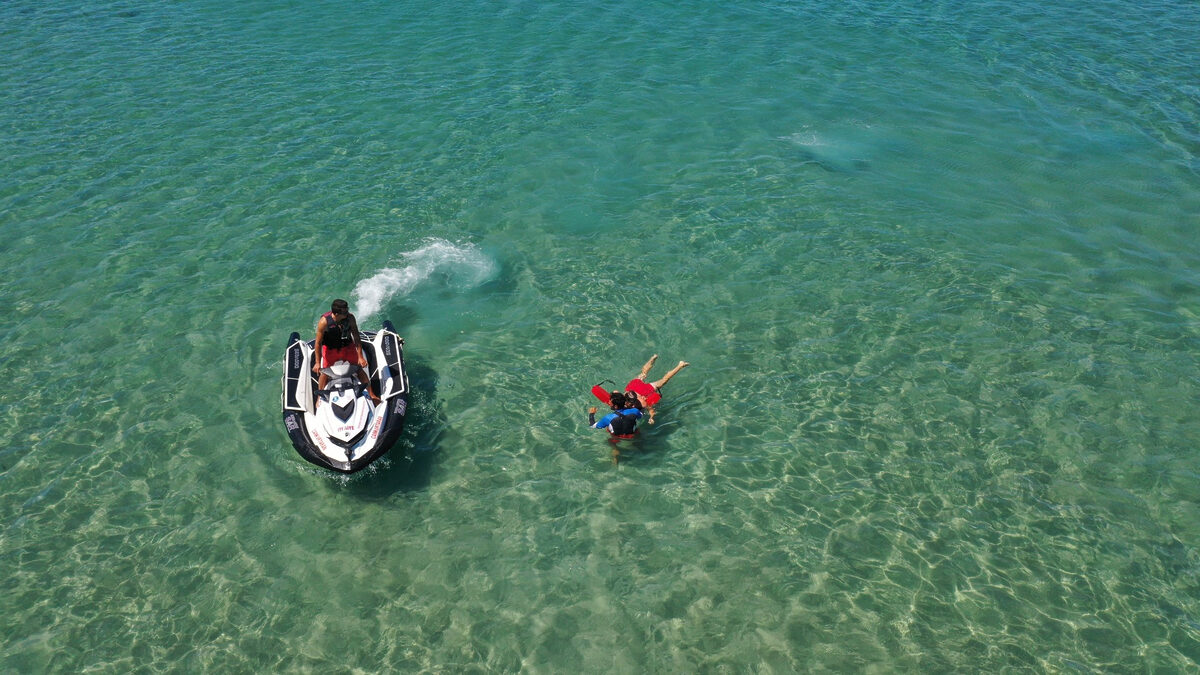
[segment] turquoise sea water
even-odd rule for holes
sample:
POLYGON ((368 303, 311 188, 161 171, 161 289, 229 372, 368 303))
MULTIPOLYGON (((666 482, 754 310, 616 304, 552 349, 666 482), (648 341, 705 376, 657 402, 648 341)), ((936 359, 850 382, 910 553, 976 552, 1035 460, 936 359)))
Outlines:
POLYGON ((1200 84, 1200 10, 1194 2, 710 2, 99 2, 0 2, 0 242, 4 320, 0 327, 0 672, 1062 672, 1176 672, 1200 669, 1200 84), (291 448, 279 418, 281 358, 290 331, 307 332, 336 296, 348 298, 366 327, 390 318, 406 338, 415 396, 404 438, 389 456, 359 475, 335 476, 304 463, 291 448), (592 383, 630 378, 656 352, 655 378, 680 359, 692 363, 668 385, 658 419, 614 462, 603 434, 585 428, 592 383))

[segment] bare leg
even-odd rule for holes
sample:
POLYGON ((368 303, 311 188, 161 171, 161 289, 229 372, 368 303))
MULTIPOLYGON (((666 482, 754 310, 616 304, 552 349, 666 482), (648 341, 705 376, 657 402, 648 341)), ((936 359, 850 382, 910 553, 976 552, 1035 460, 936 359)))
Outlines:
MULTIPOLYGON (((326 386, 328 382, 328 376, 323 372, 321 372, 318 378, 318 383, 317 387, 318 391, 323 390, 326 386)), ((321 403, 321 398, 319 393, 316 398, 316 402, 314 404, 314 410, 321 403)))
POLYGON ((658 357, 657 353, 650 358, 642 368, 637 378, 643 380, 648 376, 650 370, 658 357))
POLYGON ((658 389, 665 385, 668 381, 684 368, 691 364, 685 361, 681 361, 662 378, 650 384, 656 389, 658 389))
POLYGON ((359 368, 359 378, 365 387, 367 392, 372 400, 378 404, 381 400, 373 391, 371 387, 371 382, 364 369, 359 368))

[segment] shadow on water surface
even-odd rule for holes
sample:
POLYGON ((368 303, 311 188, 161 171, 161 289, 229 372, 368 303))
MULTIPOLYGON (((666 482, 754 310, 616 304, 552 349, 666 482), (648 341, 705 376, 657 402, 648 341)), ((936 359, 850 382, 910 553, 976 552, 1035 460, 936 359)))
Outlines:
POLYGON ((396 444, 385 456, 360 472, 348 476, 336 475, 336 483, 351 495, 372 500, 381 500, 399 492, 420 492, 429 487, 439 451, 440 442, 446 427, 446 417, 437 402, 437 373, 420 359, 406 355, 405 363, 410 385, 409 405, 404 429, 396 444))
POLYGON ((638 425, 638 431, 635 438, 615 441, 610 436, 608 440, 618 453, 617 459, 620 463, 632 465, 654 463, 662 460, 671 450, 670 436, 682 428, 680 421, 668 418, 664 419, 664 413, 670 415, 670 409, 660 406, 656 416, 658 420, 653 426, 644 421, 638 425))

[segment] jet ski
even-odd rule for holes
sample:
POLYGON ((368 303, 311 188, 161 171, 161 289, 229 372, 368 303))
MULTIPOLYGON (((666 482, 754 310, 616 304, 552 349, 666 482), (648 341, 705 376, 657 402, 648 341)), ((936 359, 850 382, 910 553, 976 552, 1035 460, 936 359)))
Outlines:
POLYGON ((359 365, 340 360, 322 371, 329 376, 325 389, 318 389, 318 379, 314 373, 314 340, 303 341, 297 331, 291 334, 285 351, 282 402, 284 426, 297 452, 308 462, 342 473, 352 473, 364 468, 389 450, 401 433, 407 408, 409 388, 403 360, 403 340, 396 332, 390 321, 384 321, 380 331, 361 331, 361 348, 368 363, 367 370, 371 387, 382 400, 376 405, 358 376, 359 365))

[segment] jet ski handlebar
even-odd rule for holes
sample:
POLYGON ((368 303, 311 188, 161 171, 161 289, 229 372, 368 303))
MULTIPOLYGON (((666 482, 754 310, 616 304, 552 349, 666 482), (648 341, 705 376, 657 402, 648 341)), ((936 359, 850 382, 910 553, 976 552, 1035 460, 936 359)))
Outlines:
POLYGON ((367 387, 360 382, 355 381, 348 386, 341 386, 322 389, 317 389, 315 393, 319 396, 325 397, 334 392, 343 391, 350 388, 356 396, 367 391, 367 387))

